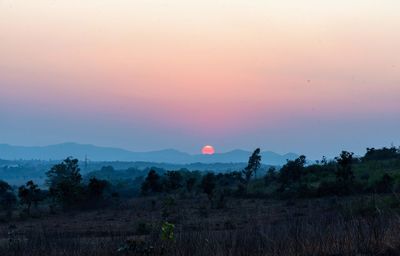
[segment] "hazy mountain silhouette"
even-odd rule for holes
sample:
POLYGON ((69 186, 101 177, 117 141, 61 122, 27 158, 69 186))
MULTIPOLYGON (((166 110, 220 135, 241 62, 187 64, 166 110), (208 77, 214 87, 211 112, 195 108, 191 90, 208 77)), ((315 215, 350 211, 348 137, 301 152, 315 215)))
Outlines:
MULTIPOLYGON (((41 147, 33 146, 29 147, 23 146, 14 146, 6 144, 0 144, 0 159, 11 160, 21 159, 28 160, 32 159, 45 160, 60 160, 70 156, 83 160, 86 156, 92 161, 140 161, 164 163, 186 164, 191 163, 240 163, 247 162, 249 156, 251 152, 243 150, 235 150, 224 153, 217 153, 213 155, 207 155, 197 154, 193 155, 173 149, 145 152, 134 152, 118 148, 93 146, 95 145, 71 143, 65 143, 41 147)), ((279 165, 284 164, 287 159, 293 159, 299 156, 293 153, 282 155, 269 151, 264 151, 262 154, 264 164, 279 165)))

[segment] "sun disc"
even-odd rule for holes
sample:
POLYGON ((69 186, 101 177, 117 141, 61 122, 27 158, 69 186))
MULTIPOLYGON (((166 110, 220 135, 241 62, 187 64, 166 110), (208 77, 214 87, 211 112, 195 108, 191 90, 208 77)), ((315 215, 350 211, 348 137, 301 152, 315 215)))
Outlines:
POLYGON ((215 151, 214 147, 210 145, 207 145, 203 147, 202 150, 202 154, 207 155, 212 155, 216 152, 215 151))

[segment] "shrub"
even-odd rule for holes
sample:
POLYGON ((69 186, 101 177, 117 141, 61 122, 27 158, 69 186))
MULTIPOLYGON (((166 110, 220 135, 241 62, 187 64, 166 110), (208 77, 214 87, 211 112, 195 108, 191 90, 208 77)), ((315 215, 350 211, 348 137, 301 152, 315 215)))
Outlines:
POLYGON ((376 181, 374 185, 373 186, 373 190, 378 193, 384 193, 391 192, 393 189, 394 182, 394 178, 388 174, 387 173, 383 175, 380 180, 376 181))
POLYGON ((164 241, 174 242, 175 240, 175 233, 174 235, 175 225, 173 224, 168 222, 164 222, 162 225, 161 230, 161 239, 164 241))
POLYGON ((6 216, 8 219, 12 217, 12 211, 17 203, 17 199, 11 187, 7 182, 3 181, 0 180, 0 209, 6 211, 6 216))
POLYGON ((83 198, 83 187, 81 183, 82 179, 77 159, 68 158, 59 164, 53 166, 46 174, 48 178, 46 183, 49 185, 50 195, 55 201, 63 205, 64 208, 67 207, 75 206, 81 203, 83 198))
POLYGON ((43 200, 42 196, 41 191, 35 183, 32 180, 27 182, 25 186, 23 186, 19 187, 18 194, 19 199, 21 204, 26 205, 26 211, 29 216, 30 214, 31 205, 33 204, 37 207, 38 202, 43 200))
POLYGON ((152 193, 158 193, 162 192, 162 187, 161 178, 160 176, 155 170, 151 169, 148 174, 144 182, 142 183, 141 190, 143 194, 152 193))

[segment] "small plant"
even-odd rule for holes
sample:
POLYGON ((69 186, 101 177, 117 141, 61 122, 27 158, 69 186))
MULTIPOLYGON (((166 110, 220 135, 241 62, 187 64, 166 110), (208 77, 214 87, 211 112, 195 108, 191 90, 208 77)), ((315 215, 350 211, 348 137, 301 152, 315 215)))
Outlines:
POLYGON ((175 225, 171 223, 167 222, 165 222, 162 224, 161 231, 161 239, 164 241, 174 242, 175 240, 174 232, 175 228, 175 225))

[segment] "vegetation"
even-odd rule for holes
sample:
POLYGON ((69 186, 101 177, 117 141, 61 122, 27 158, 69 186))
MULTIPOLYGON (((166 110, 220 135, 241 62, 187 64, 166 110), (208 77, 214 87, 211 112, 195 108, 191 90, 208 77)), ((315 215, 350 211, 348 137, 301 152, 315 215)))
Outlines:
POLYGON ((48 178, 47 183, 49 187, 50 195, 55 201, 61 204, 65 207, 73 206, 77 203, 82 199, 82 195, 83 189, 81 185, 82 177, 80 173, 80 169, 78 165, 78 160, 76 159, 67 158, 63 162, 52 167, 46 174, 48 178))
POLYGON ((6 218, 10 218, 12 213, 12 211, 15 206, 17 202, 17 199, 14 193, 13 194, 13 190, 9 184, 3 181, 0 181, 0 208, 6 212, 6 218))
POLYGON ((246 183, 249 183, 250 180, 253 175, 256 176, 256 173, 259 168, 260 168, 261 164, 261 157, 260 152, 261 152, 259 148, 257 148, 250 157, 248 163, 247 167, 241 172, 243 172, 246 183))
POLYGON ((30 216, 31 208, 32 204, 33 204, 37 207, 38 204, 43 198, 41 191, 35 183, 31 180, 26 183, 26 185, 19 187, 18 192, 18 196, 20 200, 21 205, 26 205, 26 211, 30 216))
POLYGON ((212 200, 214 193, 214 192, 216 185, 216 178, 214 174, 212 173, 207 173, 203 178, 201 184, 201 188, 202 188, 204 193, 207 194, 209 200, 212 200))
MULTIPOLYGON (((6 182, 0 180, 0 199, 3 224, 0 224, 0 255, 58 255, 61 250, 67 255, 276 255, 400 255, 400 246, 398 235, 400 208, 400 149, 393 148, 369 149, 363 157, 357 157, 351 152, 343 151, 336 158, 329 161, 325 158, 314 163, 301 156, 279 167, 269 167, 262 171, 260 149, 255 150, 242 170, 221 173, 153 168, 148 169, 144 176, 137 176, 128 180, 120 179, 104 180, 104 176, 82 175, 77 159, 69 158, 51 167, 47 173, 47 187, 40 187, 31 180, 19 187, 13 187, 6 182), (42 228, 27 229, 23 221, 30 221, 31 225, 42 228), (69 232, 62 233, 59 228, 62 223, 68 223, 61 229, 69 232), (257 177, 256 173, 262 173, 266 175, 257 177)), ((110 173, 117 172, 111 167, 105 167, 100 171, 110 173)))

